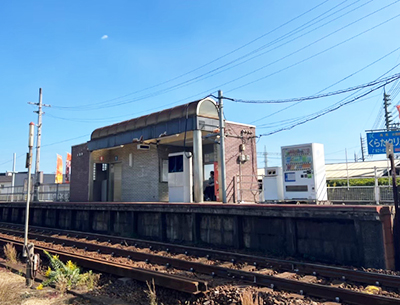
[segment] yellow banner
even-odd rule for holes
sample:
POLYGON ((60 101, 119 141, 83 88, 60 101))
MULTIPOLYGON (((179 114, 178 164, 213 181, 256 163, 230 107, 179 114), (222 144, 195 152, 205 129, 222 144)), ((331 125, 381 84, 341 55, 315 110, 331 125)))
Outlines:
POLYGON ((55 183, 58 184, 62 184, 63 182, 63 169, 62 160, 62 156, 57 154, 57 166, 56 170, 55 183))

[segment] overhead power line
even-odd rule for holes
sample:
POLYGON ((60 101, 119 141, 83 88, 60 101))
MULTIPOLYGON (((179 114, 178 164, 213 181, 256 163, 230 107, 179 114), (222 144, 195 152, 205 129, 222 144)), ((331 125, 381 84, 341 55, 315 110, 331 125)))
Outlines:
MULTIPOLYGON (((385 24, 399 17, 400 17, 400 14, 388 19, 384 21, 345 40, 319 52, 308 57, 284 68, 257 79, 244 84, 229 90, 229 92, 240 89, 260 81, 291 68, 320 55, 339 46, 352 40, 385 24)), ((275 63, 295 54, 311 46, 324 39, 357 22, 383 9, 382 8, 355 21, 311 43, 283 57, 273 62, 261 67, 254 70, 248 73, 226 83, 224 85, 231 83, 235 81, 243 78, 249 75, 259 71, 269 66, 273 63, 275 63)), ((393 3, 389 5, 392 5, 400 1, 398 0, 393 3)))
POLYGON ((74 140, 85 137, 90 136, 90 134, 86 134, 81 136, 80 136, 64 140, 52 143, 45 145, 41 146, 43 147, 46 147, 62 143, 74 140))
POLYGON ((395 80, 390 80, 392 81, 387 82, 369 90, 369 91, 358 96, 348 101, 340 103, 340 104, 335 106, 335 107, 328 109, 312 117, 299 122, 287 127, 282 128, 271 132, 270 133, 260 134, 258 137, 268 136, 280 132, 287 130, 289 130, 295 127, 316 119, 329 113, 337 110, 344 106, 355 102, 369 94, 383 87, 389 83, 394 81, 395 80))
MULTIPOLYGON (((197 82, 224 72, 247 62, 255 58, 265 54, 271 51, 279 48, 307 34, 319 29, 324 26, 361 7, 371 2, 371 0, 346 13, 295 38, 262 53, 252 57, 233 66, 230 65, 253 54, 258 52, 265 48, 293 35, 293 31, 289 33, 291 35, 286 34, 275 40, 234 60, 212 70, 188 80, 164 89, 161 89, 155 92, 144 95, 130 100, 120 101, 108 104, 105 102, 91 104, 72 107, 53 107, 56 108, 74 110, 87 110, 107 108, 119 106, 136 102, 163 94, 167 93, 174 90, 182 88, 197 82), (219 70, 227 66, 231 66, 223 70, 219 70)), ((371 13, 366 15, 355 21, 347 25, 300 49, 269 64, 251 72, 243 76, 228 82, 212 89, 213 90, 247 76, 267 67, 299 52, 304 49, 309 47, 314 44, 364 19, 371 16, 384 9, 400 1, 400 0, 397 0, 371 13)), ((302 29, 303 25, 299 27, 301 31, 309 27, 310 25, 302 29)), ((326 17, 318 21, 311 25, 313 25, 327 18, 326 17)), ((300 30, 294 32, 295 35, 300 30)), ((352 5, 359 1, 355 1, 352 5)), ((326 12, 320 15, 320 16, 324 15, 326 12)), ((304 24, 310 23, 308 22, 304 24)), ((236 88, 232 90, 238 89, 236 88)))
POLYGON ((322 94, 312 96, 296 98, 287 99, 279 100, 249 100, 233 99, 234 102, 241 103, 266 104, 270 104, 291 103, 300 101, 304 101, 317 99, 332 96, 341 94, 369 87, 385 82, 386 83, 391 80, 396 80, 400 78, 400 73, 388 77, 363 84, 348 88, 322 94))
POLYGON ((67 109, 71 109, 79 107, 79 108, 95 106, 121 99, 132 95, 156 88, 181 78, 199 70, 216 62, 243 49, 248 46, 271 34, 300 18, 310 13, 329 1, 330 0, 326 0, 321 3, 317 5, 295 17, 289 20, 269 31, 248 42, 237 48, 225 54, 214 59, 209 62, 189 71, 177 76, 170 79, 148 87, 126 94, 122 96, 107 100, 106 101, 93 103, 79 106, 73 106, 69 107, 65 106, 54 106, 54 108, 67 109))
MULTIPOLYGON (((0 166, 4 165, 8 163, 10 163, 14 160, 12 159, 9 160, 2 163, 0 163, 0 166)), ((19 155, 15 158, 17 159, 27 154, 25 153, 19 155)))
MULTIPOLYGON (((400 47, 386 54, 382 57, 368 65, 351 74, 329 86, 319 91, 317 94, 324 91, 329 88, 330 88, 339 83, 355 75, 369 67, 373 65, 382 60, 391 54, 395 52, 400 49, 400 47)), ((253 124, 259 121, 267 118, 284 111, 288 109, 301 103, 303 102, 301 101, 284 108, 258 119, 251 122, 249 123, 253 124)), ((392 71, 400 65, 400 63, 399 63, 386 72, 378 78, 378 79, 386 75, 392 71)))

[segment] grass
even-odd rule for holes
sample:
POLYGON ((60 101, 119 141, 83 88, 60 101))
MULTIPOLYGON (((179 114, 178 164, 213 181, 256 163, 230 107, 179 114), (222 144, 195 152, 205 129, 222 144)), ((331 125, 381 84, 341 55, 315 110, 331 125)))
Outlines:
POLYGON ((11 243, 7 243, 3 248, 3 249, 6 259, 7 262, 15 264, 16 262, 17 264, 17 252, 13 244, 11 243))
POLYGON ((146 291, 147 294, 149 299, 149 304, 152 305, 157 305, 157 299, 155 286, 154 279, 152 279, 151 283, 150 283, 146 281, 147 286, 149 290, 150 291, 146 291))
POLYGON ((5 278, 0 278, 0 301, 2 305, 13 305, 18 304, 21 302, 20 293, 20 287, 14 283, 10 281, 9 281, 5 278))
POLYGON ((240 298, 241 302, 242 305, 262 305, 263 303, 261 297, 257 296, 253 296, 253 292, 247 290, 243 292, 240 298))

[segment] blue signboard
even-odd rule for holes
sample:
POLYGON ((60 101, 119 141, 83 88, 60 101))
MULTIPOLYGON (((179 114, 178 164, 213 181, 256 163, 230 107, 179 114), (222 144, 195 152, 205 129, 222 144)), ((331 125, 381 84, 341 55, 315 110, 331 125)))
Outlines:
POLYGON ((367 133, 367 138, 368 154, 386 154, 386 142, 394 143, 393 144, 394 153, 400 153, 400 131, 387 131, 385 132, 384 132, 367 133))

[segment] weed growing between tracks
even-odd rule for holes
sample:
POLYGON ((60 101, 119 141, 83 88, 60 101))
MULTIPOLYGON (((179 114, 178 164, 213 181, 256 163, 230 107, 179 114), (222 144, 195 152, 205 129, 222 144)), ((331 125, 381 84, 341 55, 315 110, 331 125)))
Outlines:
POLYGON ((148 287, 148 291, 145 292, 147 293, 149 300, 149 305, 158 305, 157 300, 155 285, 154 280, 153 278, 150 285, 150 283, 146 281, 147 287, 148 287))
POLYGON ((91 290, 96 286, 99 279, 99 275, 95 274, 90 271, 85 273, 81 273, 79 268, 76 264, 71 261, 69 261, 65 264, 61 261, 57 255, 52 255, 46 251, 43 250, 49 259, 51 267, 49 267, 45 275, 49 278, 37 287, 37 289, 41 289, 45 286, 53 284, 55 285, 57 290, 59 290, 62 295, 68 290, 76 288, 88 288, 86 289, 91 290))
POLYGON ((257 294, 254 298, 252 292, 248 290, 245 290, 240 297, 240 298, 242 305, 260 305, 264 304, 263 300, 257 294))

